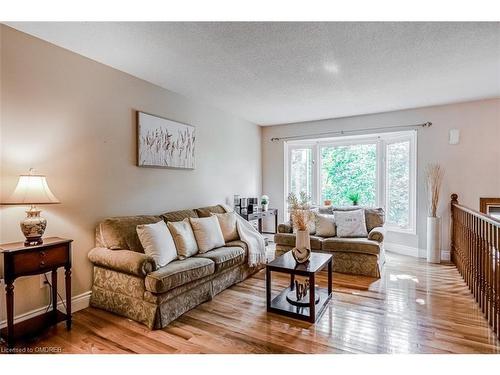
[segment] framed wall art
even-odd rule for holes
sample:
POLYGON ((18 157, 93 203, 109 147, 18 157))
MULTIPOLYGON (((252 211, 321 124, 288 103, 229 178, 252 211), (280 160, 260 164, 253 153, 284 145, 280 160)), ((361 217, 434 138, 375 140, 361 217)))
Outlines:
POLYGON ((195 132, 195 127, 175 121, 139 111, 137 113, 137 166, 142 167, 175 168, 188 169, 195 169, 195 145, 196 141, 195 132))

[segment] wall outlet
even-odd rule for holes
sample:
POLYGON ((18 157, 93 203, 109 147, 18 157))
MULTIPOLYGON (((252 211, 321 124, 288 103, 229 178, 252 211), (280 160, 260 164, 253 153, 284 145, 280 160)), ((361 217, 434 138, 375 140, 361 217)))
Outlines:
POLYGON ((40 276, 40 287, 41 289, 49 286, 49 283, 48 285, 47 280, 51 281, 51 274, 49 271, 48 273, 42 274, 40 276))

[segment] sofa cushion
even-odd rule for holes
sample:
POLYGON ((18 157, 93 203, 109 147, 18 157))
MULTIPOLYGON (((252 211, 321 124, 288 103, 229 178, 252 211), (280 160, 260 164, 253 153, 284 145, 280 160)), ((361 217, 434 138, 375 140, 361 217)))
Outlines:
POLYGON ((325 239, 322 243, 322 250, 336 252, 349 252, 362 253, 376 255, 380 254, 380 245, 378 242, 364 238, 341 238, 334 237, 325 239))
POLYGON ((235 266, 243 264, 245 256, 245 251, 240 247, 222 247, 207 252, 202 254, 199 254, 195 257, 206 258, 212 260, 215 264, 215 272, 217 273, 235 266))
POLYGON ((211 214, 216 217, 217 217, 219 224, 223 234, 224 240, 226 242, 234 241, 239 239, 239 234, 237 228, 237 220, 236 213, 232 212, 227 212, 229 213, 225 213, 219 214, 215 213, 211 214))
POLYGON ((143 215, 138 216, 129 216, 109 218, 104 219, 96 228, 96 246, 99 247, 108 248, 112 250, 129 250, 137 252, 144 252, 143 248, 140 242, 136 229, 137 225, 156 223, 161 220, 161 216, 143 215))
POLYGON ((180 210, 178 211, 168 212, 161 215, 164 221, 169 222, 174 222, 181 221, 187 218, 197 218, 198 216, 195 210, 180 210))
POLYGON ((226 213, 225 209, 220 205, 215 205, 217 206, 209 206, 195 209, 196 213, 197 213, 198 217, 210 217, 212 213, 226 213))
POLYGON ((215 270, 215 263, 211 260, 207 258, 197 257, 193 257, 183 260, 176 260, 161 268, 147 275, 145 281, 145 286, 147 290, 153 293, 164 293, 177 287, 213 274, 215 270))
MULTIPOLYGON (((275 234, 274 240, 276 244, 294 247, 296 243, 296 235, 291 233, 279 233, 275 234)), ((315 236, 310 236, 311 249, 314 250, 321 250, 321 243, 323 240, 322 238, 315 236)))
POLYGON ((368 237, 368 234, 366 226, 365 214, 363 208, 358 210, 348 211, 339 211, 335 212, 335 217, 336 233, 338 237, 368 237))
POLYGON ((198 247, 199 253, 204 253, 213 249, 221 247, 225 245, 224 237, 218 220, 214 215, 209 217, 197 218, 191 218, 189 219, 198 247))
POLYGON ((351 211, 361 209, 361 208, 365 210, 365 217, 367 229, 368 233, 374 228, 383 226, 385 222, 385 212, 383 208, 372 208, 357 206, 336 207, 334 206, 324 206, 318 208, 319 214, 332 214, 336 211, 351 211))
POLYGON ((332 237, 336 235, 336 228, 335 219, 334 215, 324 214, 319 214, 319 213, 315 215, 316 236, 323 237, 332 237))
POLYGON ((179 222, 167 222, 167 226, 171 233, 174 240, 178 256, 178 258, 182 260, 198 253, 198 246, 194 234, 193 230, 190 223, 190 219, 187 218, 179 222))
POLYGON ((234 240, 236 241, 231 241, 226 243, 225 246, 228 247, 239 247, 243 249, 245 253, 245 258, 248 250, 248 247, 246 243, 240 240, 234 240))
POLYGON ((174 241, 172 236, 164 221, 160 220, 158 223, 152 224, 142 224, 137 226, 136 230, 142 245, 144 249, 144 253, 154 259, 158 267, 162 267, 166 265, 177 258, 178 255, 174 241))

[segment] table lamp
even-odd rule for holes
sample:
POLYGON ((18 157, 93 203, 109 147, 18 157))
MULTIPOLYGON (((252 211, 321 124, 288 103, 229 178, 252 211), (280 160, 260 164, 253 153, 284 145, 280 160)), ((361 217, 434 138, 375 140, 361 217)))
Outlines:
POLYGON ((54 195, 49 188, 46 179, 45 175, 35 174, 35 169, 30 169, 29 174, 25 175, 20 175, 17 185, 12 195, 1 204, 10 205, 31 205, 31 208, 26 211, 27 217, 20 222, 20 226, 23 233, 26 238, 25 246, 31 246, 38 245, 43 243, 42 237, 46 227, 47 223, 46 219, 40 216, 41 210, 35 205, 44 204, 55 204, 60 202, 54 195))

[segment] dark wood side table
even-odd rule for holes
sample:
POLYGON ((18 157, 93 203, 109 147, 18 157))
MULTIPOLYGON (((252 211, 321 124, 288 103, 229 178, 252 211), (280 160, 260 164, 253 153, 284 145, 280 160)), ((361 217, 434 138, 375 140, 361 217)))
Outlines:
POLYGON ((69 331, 71 327, 71 246, 72 240, 55 237, 44 238, 43 244, 34 246, 24 246, 24 242, 11 243, 0 245, 0 251, 3 255, 4 261, 4 276, 6 287, 7 327, 0 331, 1 337, 5 339, 9 347, 13 346, 16 341, 32 337, 43 330, 64 320, 69 331), (51 271, 52 297, 52 310, 27 320, 14 324, 14 281, 21 276, 37 275, 46 273, 51 271), (66 314, 57 310, 57 270, 60 266, 65 268, 66 314))
POLYGON ((251 213, 246 212, 242 210, 238 214, 246 220, 249 221, 258 220, 258 231, 261 233, 276 234, 278 227, 278 209, 269 208, 268 210, 264 211, 258 211, 251 213), (262 232, 262 223, 264 218, 273 217, 274 215, 275 231, 273 232, 262 232))
POLYGON ((313 252, 308 262, 302 264, 298 264, 293 257, 291 251, 287 252, 266 265, 266 295, 267 311, 314 323, 319 319, 332 297, 332 272, 333 258, 331 254, 313 252), (306 306, 298 306, 291 303, 287 300, 287 295, 294 290, 295 275, 306 276, 309 281, 309 300, 306 306), (290 274, 291 278, 290 283, 290 287, 284 289, 279 295, 272 299, 271 296, 271 275, 272 271, 290 274), (315 277, 316 273, 323 269, 327 265, 328 273, 328 288, 316 288, 315 283, 315 277))

